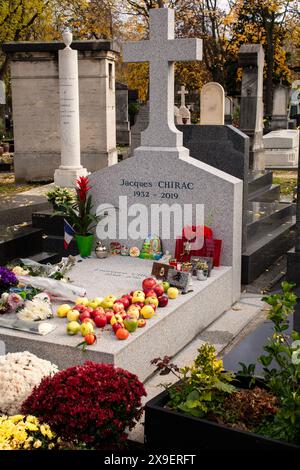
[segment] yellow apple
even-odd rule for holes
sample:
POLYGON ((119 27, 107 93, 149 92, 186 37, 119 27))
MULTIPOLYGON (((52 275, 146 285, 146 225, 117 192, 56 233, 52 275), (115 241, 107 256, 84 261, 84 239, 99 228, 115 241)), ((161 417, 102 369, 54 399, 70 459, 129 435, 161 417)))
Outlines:
POLYGON ((175 287, 170 287, 167 292, 169 299, 173 299, 177 298, 177 297, 179 293, 178 289, 175 287))
POLYGON ((147 297, 145 300, 145 305, 150 304, 152 304, 156 306, 157 308, 159 303, 159 302, 156 296, 155 298, 154 296, 152 297, 147 297))
POLYGON ((76 335, 80 330, 80 324, 76 321, 72 321, 68 323, 66 328, 67 334, 72 335, 76 335))
POLYGON ((92 324, 93 323, 87 322, 81 324, 80 329, 82 336, 85 336, 89 334, 94 332, 94 328, 92 324))
POLYGON ((75 322, 79 319, 80 313, 78 310, 69 310, 67 313, 67 320, 70 322, 76 321, 75 322))
POLYGON ((67 304, 63 304, 59 306, 57 310, 57 316, 62 318, 67 316, 67 313, 71 310, 71 306, 67 304))
POLYGON ((150 305, 146 305, 141 309, 140 313, 143 317, 143 318, 147 319, 153 317, 153 316, 155 313, 154 309, 150 305))
POLYGON ((87 306, 89 302, 89 299, 86 297, 80 297, 76 299, 75 304, 78 305, 82 305, 87 306))

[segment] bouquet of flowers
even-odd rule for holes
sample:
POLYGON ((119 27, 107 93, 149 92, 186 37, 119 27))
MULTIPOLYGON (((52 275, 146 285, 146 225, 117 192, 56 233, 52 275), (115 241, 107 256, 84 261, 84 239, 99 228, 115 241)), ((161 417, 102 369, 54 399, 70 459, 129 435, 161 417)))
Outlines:
POLYGON ((18 281, 16 275, 9 269, 5 267, 0 266, 0 294, 8 290, 9 290, 9 288, 18 284, 18 281))
POLYGON ((10 313, 15 311, 19 308, 24 304, 24 299, 19 294, 15 293, 9 293, 5 292, 1 294, 0 303, 0 314, 10 313))
POLYGON ((45 450, 50 450, 58 447, 60 441, 52 431, 49 426, 49 425, 42 423, 34 416, 15 415, 10 417, 4 416, 0 416, 0 450, 32 450, 36 449, 45 450))
POLYGON ((0 356, 0 413, 10 415, 19 413, 23 402, 31 393, 35 386, 38 386, 44 377, 55 374, 58 370, 57 366, 48 361, 41 359, 27 351, 24 352, 10 353, 4 356, 0 356))

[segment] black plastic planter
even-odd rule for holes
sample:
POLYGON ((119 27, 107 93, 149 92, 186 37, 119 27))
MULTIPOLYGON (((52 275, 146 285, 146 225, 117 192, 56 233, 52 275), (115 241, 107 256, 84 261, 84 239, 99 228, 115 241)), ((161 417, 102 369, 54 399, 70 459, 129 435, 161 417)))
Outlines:
POLYGON ((175 451, 187 449, 197 451, 247 451, 251 450, 255 451, 262 450, 277 451, 300 450, 300 446, 290 444, 268 438, 252 433, 229 428, 225 426, 203 419, 192 417, 186 414, 165 408, 168 398, 168 392, 165 390, 147 403, 145 407, 145 444, 148 449, 156 449, 175 451))

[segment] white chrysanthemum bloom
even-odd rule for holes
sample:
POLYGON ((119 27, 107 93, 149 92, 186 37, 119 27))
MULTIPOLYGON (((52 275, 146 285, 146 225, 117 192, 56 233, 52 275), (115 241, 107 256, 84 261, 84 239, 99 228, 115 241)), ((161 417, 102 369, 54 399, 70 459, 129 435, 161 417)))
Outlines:
POLYGON ((9 353, 4 356, 0 356, 0 414, 13 415, 20 413, 22 404, 31 393, 34 387, 40 384, 43 377, 50 375, 54 375, 58 370, 57 366, 48 361, 41 359, 27 351, 18 353, 9 353))
POLYGON ((50 299, 48 295, 44 293, 42 293, 35 296, 31 301, 27 300, 23 308, 17 313, 17 317, 22 320, 30 321, 34 321, 45 320, 53 317, 53 314, 50 302, 50 299))

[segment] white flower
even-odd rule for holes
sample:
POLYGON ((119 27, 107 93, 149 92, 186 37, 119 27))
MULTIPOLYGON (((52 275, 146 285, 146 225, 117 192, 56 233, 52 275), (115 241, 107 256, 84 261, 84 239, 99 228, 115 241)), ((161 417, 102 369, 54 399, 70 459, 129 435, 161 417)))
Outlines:
POLYGON ((57 366, 48 361, 41 359, 27 351, 18 353, 9 353, 4 356, 0 356, 0 414, 13 415, 20 413, 22 404, 31 393, 34 387, 40 384, 43 377, 55 374, 58 370, 57 366))
POLYGON ((48 319, 53 317, 53 314, 50 302, 50 297, 46 294, 42 293, 35 296, 31 301, 27 300, 23 308, 17 313, 17 317, 22 320, 31 321, 36 321, 48 319))
POLYGON ((29 271, 25 269, 20 266, 15 266, 12 270, 13 273, 17 276, 25 276, 29 274, 29 271))

